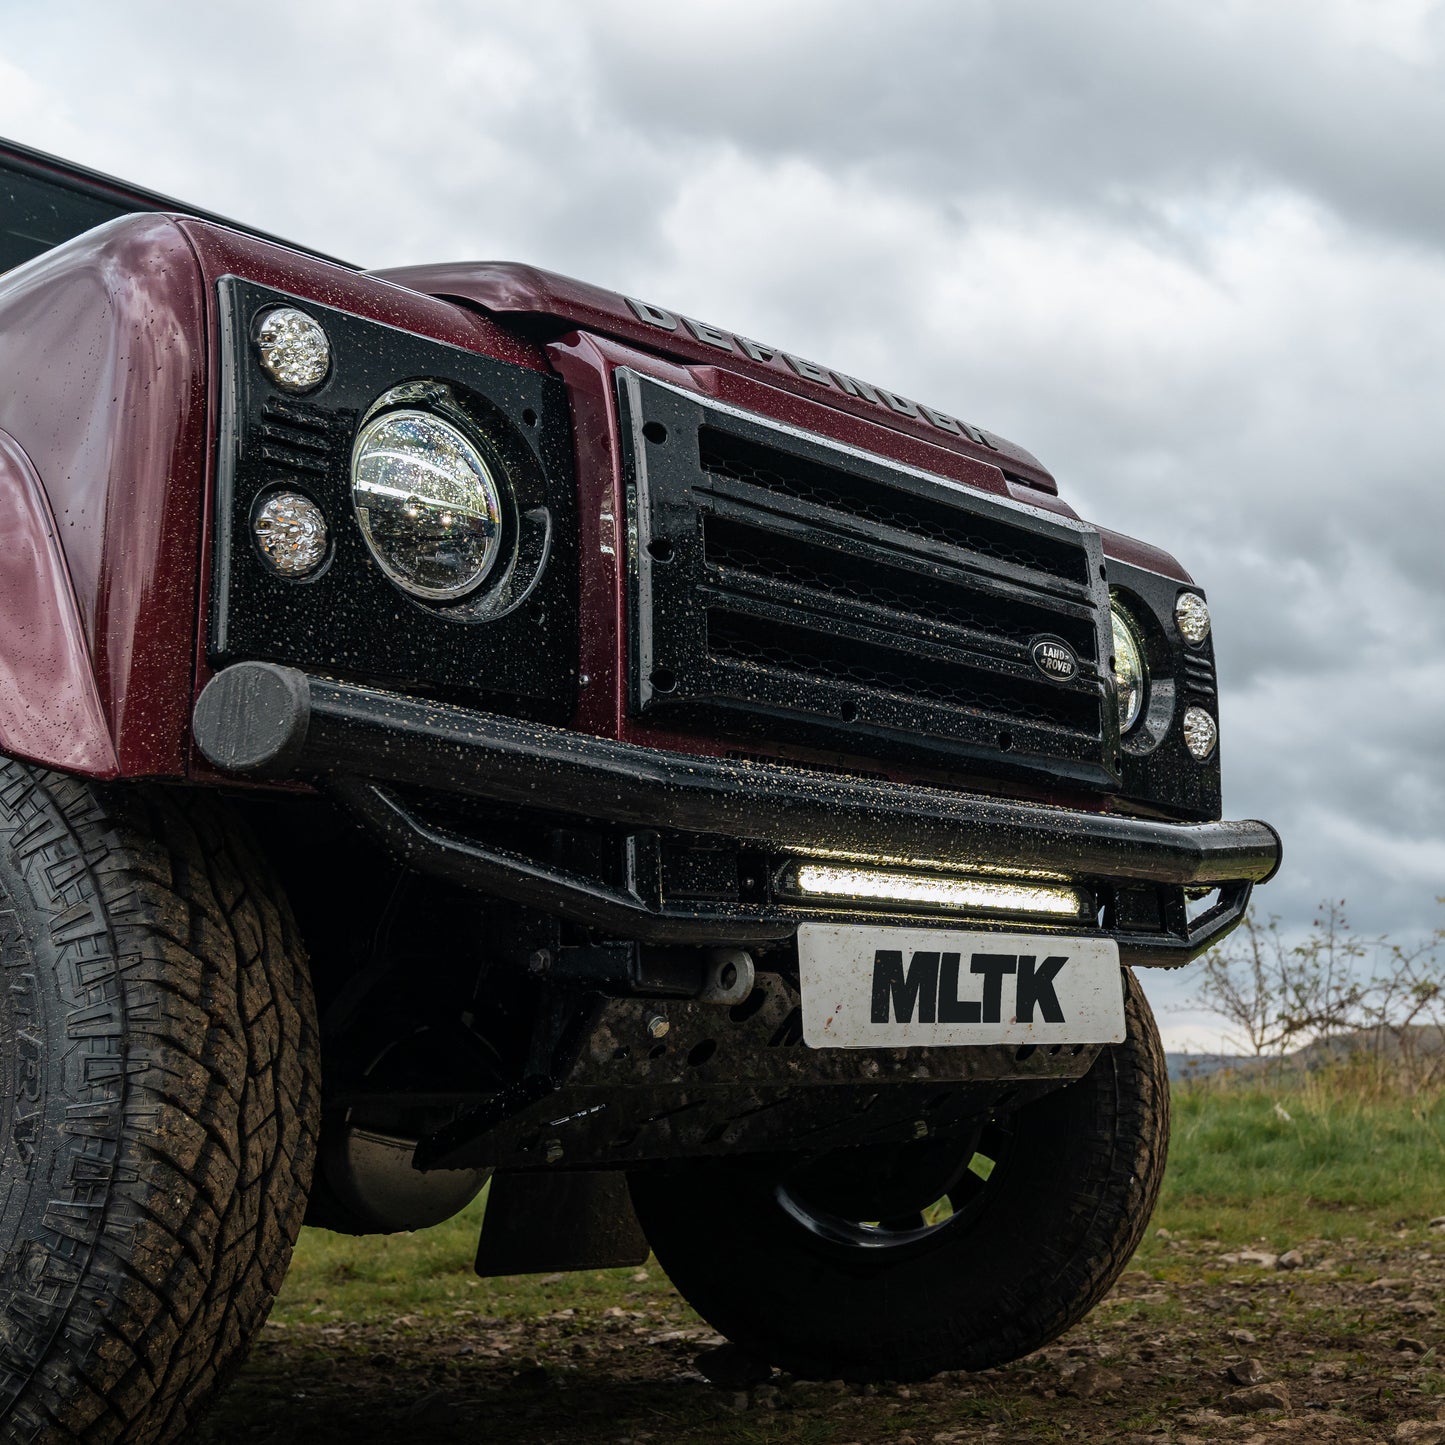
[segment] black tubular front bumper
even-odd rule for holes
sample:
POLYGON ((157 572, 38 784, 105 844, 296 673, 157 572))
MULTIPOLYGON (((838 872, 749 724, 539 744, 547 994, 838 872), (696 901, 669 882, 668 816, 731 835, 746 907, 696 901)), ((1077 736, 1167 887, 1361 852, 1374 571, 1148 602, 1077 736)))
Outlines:
POLYGON ((1180 906, 1140 928, 1106 925, 1129 962, 1173 965, 1196 956, 1240 921, 1253 884, 1271 879, 1282 861, 1279 835, 1262 821, 1181 823, 1056 807, 808 771, 805 767, 675 754, 310 675, 272 664, 247 662, 228 667, 209 682, 195 705, 195 743, 209 762, 226 771, 263 777, 316 776, 377 835, 414 867, 645 941, 759 940, 789 936, 804 916, 795 908, 756 905, 674 910, 644 889, 608 887, 426 822, 388 784, 627 827, 723 837, 779 852, 827 850, 880 859, 928 859, 933 866, 1037 871, 1121 886, 1152 885, 1221 890, 1217 903, 1192 921, 1180 906))

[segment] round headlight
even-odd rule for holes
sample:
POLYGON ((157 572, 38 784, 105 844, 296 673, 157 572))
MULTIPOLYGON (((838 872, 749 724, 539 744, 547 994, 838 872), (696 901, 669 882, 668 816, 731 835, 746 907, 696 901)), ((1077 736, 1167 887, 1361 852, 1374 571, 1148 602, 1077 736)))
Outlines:
POLYGON ((1208 637, 1211 627, 1210 613, 1204 598, 1194 592, 1181 592, 1178 597, 1175 606, 1176 621, 1182 635, 1190 645, 1199 645, 1208 637))
POLYGON ((1114 662, 1120 733, 1127 733, 1138 720, 1144 701, 1147 674, 1141 649, 1132 626, 1125 615, 1116 607, 1111 612, 1113 638, 1114 662))
POLYGON ((278 307, 264 313, 256 333, 256 347, 263 368, 272 379, 285 390, 298 393, 314 389, 326 376, 330 367, 330 347, 324 330, 312 317, 294 307, 278 307))
POLYGON ((360 528, 379 566, 400 588, 428 600, 456 600, 471 591, 484 579, 496 561, 501 541, 501 503, 498 485, 478 449, 458 427, 432 413, 408 408, 384 412, 363 426, 353 447, 352 497, 360 528))

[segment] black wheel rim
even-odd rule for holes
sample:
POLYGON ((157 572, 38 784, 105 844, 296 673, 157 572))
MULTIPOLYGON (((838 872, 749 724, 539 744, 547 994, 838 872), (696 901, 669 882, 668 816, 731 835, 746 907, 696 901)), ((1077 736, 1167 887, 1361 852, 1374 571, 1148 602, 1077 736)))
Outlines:
MULTIPOLYGON (((936 1166, 919 1171, 915 1181, 902 1180, 886 1207, 876 1213, 839 1201, 836 1190, 818 1187, 808 1168, 791 1172, 775 1184, 774 1197, 779 1208, 801 1229, 830 1248, 858 1251, 858 1255, 879 1258, 891 1252, 931 1247, 970 1228, 984 1211, 1015 1147, 1015 1132, 1011 1121, 991 1122, 966 1137, 953 1141, 951 1165, 941 1178, 936 1166)), ((851 1162, 862 1172, 877 1166, 877 1156, 870 1150, 842 1151, 827 1161, 834 1175, 851 1162)))

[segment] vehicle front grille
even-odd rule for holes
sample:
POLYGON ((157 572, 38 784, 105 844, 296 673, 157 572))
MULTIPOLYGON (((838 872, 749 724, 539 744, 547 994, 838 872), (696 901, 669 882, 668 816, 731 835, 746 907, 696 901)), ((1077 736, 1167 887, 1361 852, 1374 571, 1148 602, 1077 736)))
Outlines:
POLYGON ((338 425, 321 408, 287 400, 269 399, 262 405, 262 419, 255 429, 255 440, 261 457, 289 470, 324 475, 331 471, 338 448, 338 425))
POLYGON ((633 708, 642 716, 726 734, 810 742, 858 756, 1038 769, 1107 787, 1117 781, 1117 722, 1107 682, 1108 606, 1098 534, 1078 523, 804 434, 624 370, 618 386, 628 452, 632 595, 633 708), (1033 660, 1034 647, 1043 640, 1065 643, 1079 664, 1072 678, 1049 677, 1033 660))
POLYGON ((960 511, 953 501, 931 502, 926 497, 901 495, 896 489, 837 469, 834 465, 819 466, 754 445, 715 427, 703 427, 698 438, 700 464, 711 476, 733 480, 853 519, 866 527, 894 531, 945 543, 960 550, 1080 582, 1088 581, 1082 570, 1088 560, 1077 546, 1051 543, 1048 538, 1025 535, 1015 526, 990 525, 988 519, 960 511))
POLYGON ((1205 699, 1213 699, 1217 692, 1213 660, 1208 652, 1187 652, 1184 657, 1183 682, 1187 692, 1205 699))

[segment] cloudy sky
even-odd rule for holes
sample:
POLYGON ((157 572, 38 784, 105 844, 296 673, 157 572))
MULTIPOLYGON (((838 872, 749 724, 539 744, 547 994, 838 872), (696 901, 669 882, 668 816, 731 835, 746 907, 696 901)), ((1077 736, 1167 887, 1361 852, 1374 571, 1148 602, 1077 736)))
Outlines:
MULTIPOLYGON (((687 0, 527 0, 514 3, 222 0, 203 5, 0 1, 0 132, 370 266, 477 257, 527 260, 648 297, 868 377, 1011 436, 1042 457, 1083 516, 1171 549, 1211 594, 1220 659, 1227 812, 1271 819, 1285 833, 1289 867, 1260 900, 1298 930, 1323 896, 1347 897, 1357 926, 1406 934, 1434 925, 1445 884, 1445 464, 1445 5, 1419 0, 1094 0, 687 0)), ((1179 1006, 1191 989, 1178 978, 1155 985, 1173 1039, 1210 1032, 1179 1006)))

